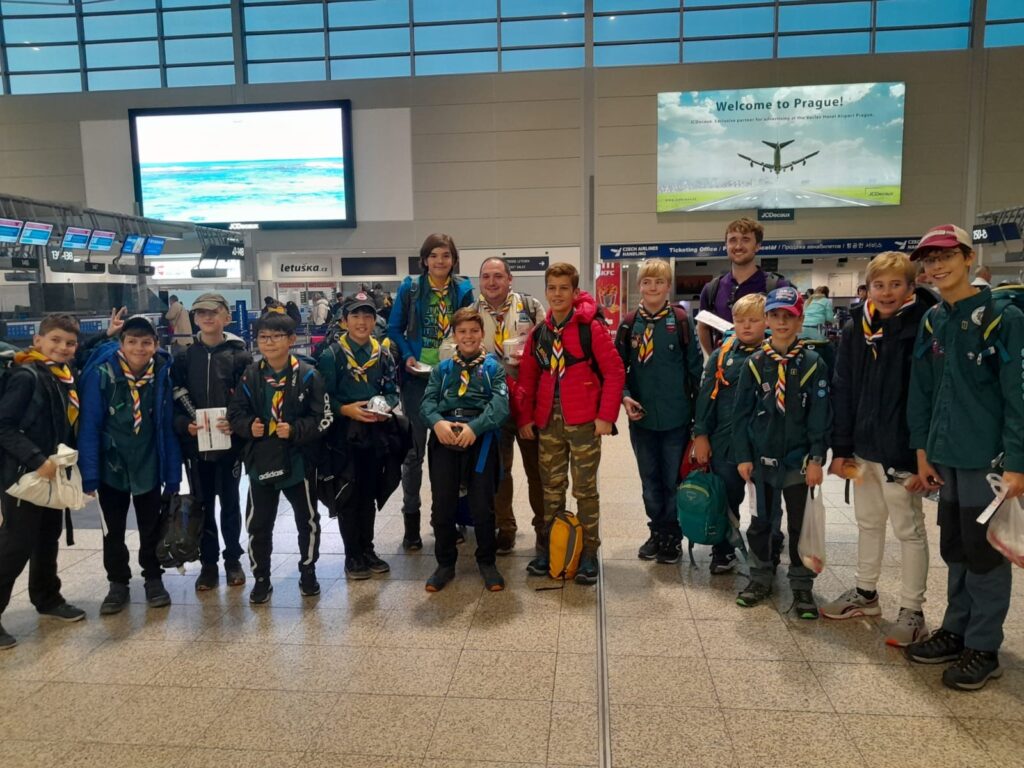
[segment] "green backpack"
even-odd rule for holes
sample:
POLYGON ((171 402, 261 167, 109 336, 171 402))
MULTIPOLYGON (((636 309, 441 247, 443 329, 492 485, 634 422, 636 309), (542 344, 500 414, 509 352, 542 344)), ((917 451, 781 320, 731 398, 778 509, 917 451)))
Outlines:
POLYGON ((683 537, 687 538, 691 564, 696 565, 693 555, 693 545, 716 545, 728 540, 744 552, 742 540, 738 535, 737 526, 730 518, 724 481, 716 474, 700 469, 693 469, 678 486, 676 497, 677 514, 683 537))

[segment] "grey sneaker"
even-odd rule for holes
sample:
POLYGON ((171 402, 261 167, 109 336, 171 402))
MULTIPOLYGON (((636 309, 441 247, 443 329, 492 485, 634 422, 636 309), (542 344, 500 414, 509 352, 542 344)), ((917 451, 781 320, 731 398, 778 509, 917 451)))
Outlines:
POLYGON ((886 645, 903 648, 919 640, 928 634, 927 626, 922 612, 900 607, 896 622, 890 626, 886 634, 885 641, 886 645))
POLYGON ((38 611, 41 615, 58 619, 67 622, 77 622, 82 620, 87 616, 85 611, 67 602, 63 602, 53 607, 48 609, 38 611))
POLYGON ((851 588, 836 599, 822 606, 821 613, 828 619, 841 620, 864 616, 877 616, 881 614, 877 593, 874 599, 869 599, 860 594, 856 588, 851 588))

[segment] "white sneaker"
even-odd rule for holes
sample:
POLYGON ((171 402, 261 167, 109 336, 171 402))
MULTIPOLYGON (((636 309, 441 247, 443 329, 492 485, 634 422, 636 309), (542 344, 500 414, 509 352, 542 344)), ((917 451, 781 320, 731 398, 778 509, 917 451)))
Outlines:
POLYGON ((901 607, 896 621, 887 630, 885 641, 887 645, 902 648, 926 636, 928 632, 923 613, 901 607))
POLYGON ((821 612, 826 618, 840 620, 863 616, 877 616, 881 614, 877 594, 873 599, 869 600, 859 593, 855 587, 844 593, 837 599, 828 603, 821 608, 821 612))

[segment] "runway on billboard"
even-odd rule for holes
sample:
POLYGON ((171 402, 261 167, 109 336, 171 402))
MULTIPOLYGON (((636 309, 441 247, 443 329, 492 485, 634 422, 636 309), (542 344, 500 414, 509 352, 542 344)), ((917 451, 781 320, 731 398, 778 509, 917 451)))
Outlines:
POLYGON ((878 204, 865 201, 806 190, 782 188, 764 188, 756 190, 748 190, 733 196, 693 206, 678 207, 672 211, 689 212, 709 210, 761 209, 794 208, 814 208, 856 206, 871 207, 878 204))

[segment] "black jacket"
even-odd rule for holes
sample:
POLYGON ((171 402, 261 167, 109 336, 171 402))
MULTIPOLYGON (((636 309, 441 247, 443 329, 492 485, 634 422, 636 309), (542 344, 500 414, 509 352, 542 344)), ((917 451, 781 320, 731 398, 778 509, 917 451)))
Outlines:
POLYGON ((0 399, 0 449, 2 456, 0 463, 0 482, 5 490, 25 473, 36 470, 53 454, 60 443, 75 447, 75 435, 67 420, 67 391, 43 365, 33 363, 28 365, 14 365, 5 375, 3 395, 0 399))
POLYGON ((917 303, 883 323, 883 336, 875 345, 879 357, 874 359, 864 337, 862 322, 865 307, 863 303, 853 308, 840 340, 832 391, 834 408, 833 455, 838 458, 851 458, 855 455, 868 461, 879 463, 887 469, 914 472, 917 467, 915 452, 911 449, 907 413, 908 388, 915 341, 921 318, 936 299, 929 291, 917 290, 917 303))
MULTIPOLYGON (((195 409, 227 407, 243 374, 253 361, 242 340, 231 334, 225 334, 225 340, 212 349, 198 341, 187 347, 178 347, 175 351, 171 375, 174 388, 186 388, 195 409)), ((197 438, 189 435, 188 428, 193 419, 179 404, 175 411, 174 430, 180 439, 185 455, 193 457, 199 456, 197 438)), ((201 458, 212 461, 229 454, 238 454, 242 442, 236 436, 231 451, 214 451, 203 453, 201 458)))
MULTIPOLYGON (((282 420, 290 425, 292 433, 286 444, 290 450, 301 450, 307 471, 319 465, 321 441, 333 422, 333 416, 321 376, 312 365, 300 360, 297 372, 288 378, 282 408, 282 420)), ((279 439, 274 437, 253 438, 251 428, 256 419, 265 419, 264 414, 269 410, 264 379, 259 363, 254 363, 245 370, 228 407, 228 416, 233 432, 245 441, 241 454, 250 473, 260 474, 260 468, 253 466, 253 446, 258 440, 279 439)))

